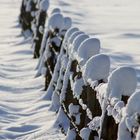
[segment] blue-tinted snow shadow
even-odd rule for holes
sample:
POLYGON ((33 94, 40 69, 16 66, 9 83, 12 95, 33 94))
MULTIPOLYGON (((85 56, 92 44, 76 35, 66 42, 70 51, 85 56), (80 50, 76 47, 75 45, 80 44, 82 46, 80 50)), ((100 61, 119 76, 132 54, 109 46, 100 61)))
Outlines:
POLYGON ((17 46, 21 45, 30 44, 31 46, 31 38, 27 38, 29 39, 24 39, 20 41, 15 43, 14 45, 13 43, 13 46, 17 46))
POLYGON ((18 54, 23 55, 21 54, 31 55, 32 54, 32 50, 18 50, 20 51, 16 51, 11 54, 15 54, 14 55, 18 54))
POLYGON ((140 34, 134 33, 125 33, 123 34, 119 35, 123 37, 125 38, 132 39, 140 39, 140 34))
POLYGON ((65 6, 63 7, 69 6, 71 5, 67 2, 65 2, 61 0, 58 1, 58 2, 60 6, 65 6))
POLYGON ((12 127, 7 129, 8 131, 21 132, 25 132, 33 130, 38 128, 40 126, 32 125, 24 125, 20 127, 12 127))
POLYGON ((133 62, 133 57, 130 56, 130 55, 122 53, 114 53, 116 54, 111 54, 109 55, 112 60, 117 62, 128 63, 126 62, 131 63, 133 62))

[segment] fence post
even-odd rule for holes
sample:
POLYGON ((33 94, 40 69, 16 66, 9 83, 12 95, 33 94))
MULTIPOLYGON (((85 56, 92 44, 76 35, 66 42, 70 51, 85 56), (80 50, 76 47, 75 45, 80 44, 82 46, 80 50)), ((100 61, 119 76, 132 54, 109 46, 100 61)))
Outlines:
POLYGON ((33 38, 33 42, 34 46, 33 44, 34 50, 34 58, 39 58, 40 54, 40 52, 41 44, 44 32, 45 24, 47 15, 47 11, 49 6, 49 1, 47 0, 42 0, 41 2, 40 0, 38 13, 37 17, 36 26, 36 31, 33 38))
MULTIPOLYGON (((126 105, 128 97, 129 96, 135 91, 136 87, 136 73, 134 70, 134 69, 127 67, 121 67, 112 72, 113 73, 109 76, 109 80, 107 88, 107 94, 106 101, 108 101, 108 103, 105 103, 106 108, 105 109, 107 110, 104 110, 105 114, 103 115, 103 119, 101 129, 101 133, 100 138, 106 140, 110 139, 111 140, 116 140, 117 138, 118 127, 118 123, 115 120, 119 118, 114 118, 118 115, 115 114, 117 113, 116 111, 114 115, 114 111, 116 110, 112 109, 114 110, 110 113, 112 113, 109 117, 108 115, 108 111, 110 111, 108 107, 114 108, 116 103, 117 104, 120 101, 124 101, 122 102, 126 105), (124 96, 123 98, 121 97, 124 96)), ((118 114, 119 116, 119 113, 118 114)))

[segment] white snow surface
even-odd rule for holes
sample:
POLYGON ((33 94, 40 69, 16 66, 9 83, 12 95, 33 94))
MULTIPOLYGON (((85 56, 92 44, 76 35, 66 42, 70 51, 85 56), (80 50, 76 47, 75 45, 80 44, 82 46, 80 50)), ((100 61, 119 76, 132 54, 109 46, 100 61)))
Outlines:
POLYGON ((52 127, 56 118, 56 114, 48 110, 49 109, 50 101, 40 100, 40 98, 44 93, 42 89, 44 88, 44 83, 43 85, 44 78, 40 77, 35 79, 35 72, 36 74, 35 68, 37 64, 37 60, 34 60, 31 48, 31 40, 29 39, 25 40, 21 35, 21 30, 18 26, 17 20, 21 3, 21 0, 1 0, 0 3, 0 30, 1 34, 0 35, 0 140, 8 140, 6 139, 14 140, 19 139, 19 140, 47 139, 45 140, 52 139, 64 139, 64 135, 59 132, 60 131, 52 127))

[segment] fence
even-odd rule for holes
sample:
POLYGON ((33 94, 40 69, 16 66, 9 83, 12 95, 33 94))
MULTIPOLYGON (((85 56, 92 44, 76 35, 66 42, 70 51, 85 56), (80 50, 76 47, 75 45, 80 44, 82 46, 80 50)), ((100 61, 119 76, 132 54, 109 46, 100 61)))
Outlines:
POLYGON ((49 4, 48 0, 35 1, 33 0, 23 0, 21 8, 20 24, 22 25, 22 32, 29 30, 32 32, 34 49, 34 58, 39 57, 36 76, 45 75, 45 92, 42 99, 51 100, 50 110, 57 112, 57 118, 54 127, 60 128, 65 135, 67 140, 92 140, 96 139, 111 140, 130 140, 134 139, 139 140, 140 138, 139 134, 140 130, 140 92, 135 92, 137 84, 136 72, 133 68, 127 67, 121 67, 116 69, 110 73, 110 58, 105 54, 100 53, 101 44, 99 39, 90 37, 85 33, 75 27, 71 27, 72 23, 71 19, 68 17, 63 17, 61 10, 57 8, 53 10, 50 16, 47 20, 47 26, 45 32, 44 29, 45 21, 49 4), (29 20, 26 16, 26 11, 30 16, 35 15, 29 20), (25 31, 24 24, 29 25, 25 31), (29 9, 26 7, 32 7, 29 9), (38 9, 34 8, 38 6, 38 9), (40 16, 42 12, 43 16, 40 16), (32 25, 35 28, 31 28, 32 25))

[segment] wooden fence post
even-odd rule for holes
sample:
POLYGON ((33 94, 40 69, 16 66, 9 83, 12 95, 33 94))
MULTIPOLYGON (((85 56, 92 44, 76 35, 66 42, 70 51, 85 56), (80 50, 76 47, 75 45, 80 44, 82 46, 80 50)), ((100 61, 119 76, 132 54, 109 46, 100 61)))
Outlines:
POLYGON ((45 24, 47 15, 47 11, 49 6, 49 4, 48 0, 42 0, 41 2, 40 0, 38 14, 36 25, 36 32, 33 39, 34 47, 34 58, 39 58, 40 54, 40 52, 41 44, 44 32, 45 24))

